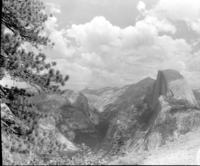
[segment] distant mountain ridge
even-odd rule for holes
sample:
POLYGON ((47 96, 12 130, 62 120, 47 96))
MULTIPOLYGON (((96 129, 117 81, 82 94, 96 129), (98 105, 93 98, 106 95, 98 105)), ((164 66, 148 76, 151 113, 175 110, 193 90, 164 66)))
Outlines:
POLYGON ((142 80, 135 84, 127 85, 123 87, 120 88, 116 87, 107 87, 100 89, 94 90, 94 89, 91 91, 86 89, 81 91, 96 108, 101 112, 103 112, 107 110, 111 110, 115 109, 116 110, 118 108, 111 108, 111 105, 117 103, 118 103, 118 106, 123 104, 124 102, 124 106, 125 104, 132 102, 128 100, 134 100, 133 97, 137 98, 138 99, 144 97, 146 92, 144 89, 153 84, 154 81, 155 80, 149 77, 142 80), (141 91, 139 96, 136 96, 139 94, 134 92, 138 90, 140 90, 141 91), (142 93, 142 87, 144 87, 143 91, 142 93))
POLYGON ((110 126, 103 142, 102 148, 106 151, 112 151, 115 137, 118 131, 118 127, 119 122, 124 123, 129 126, 127 132, 132 135, 127 142, 127 149, 134 148, 138 146, 143 146, 143 148, 152 149, 162 146, 165 141, 170 137, 174 137, 173 132, 184 133, 189 131, 196 127, 200 126, 198 122, 200 120, 197 102, 193 93, 187 82, 181 74, 174 70, 160 70, 157 75, 157 79, 155 80, 148 78, 142 80, 137 83, 121 88, 115 91, 110 89, 99 95, 93 90, 92 94, 89 92, 83 92, 91 102, 90 98, 98 97, 96 101, 92 101, 94 106, 96 105, 98 110, 100 108, 102 113, 110 123, 110 126), (191 123, 193 120, 193 124, 185 124, 184 119, 187 119, 191 123), (172 110, 182 111, 182 115, 173 112, 172 110), (194 110, 192 114, 188 114, 188 110, 194 110), (157 126, 159 121, 160 127, 157 126), (179 122, 180 126, 176 126, 179 122), (170 130, 174 131, 171 133, 170 134, 170 130), (157 142, 153 141, 155 138, 157 142), (121 120, 125 118, 125 121, 121 120), (192 119, 195 117, 195 120, 192 119), (137 133, 137 136, 134 134, 137 133))
MULTIPOLYGON (((179 110, 183 109, 188 110, 182 105, 174 106, 174 104, 169 103, 172 99, 174 103, 186 101, 192 105, 198 107, 195 97, 198 98, 199 92, 197 91, 192 91, 182 75, 178 72, 173 70, 165 70, 163 71, 158 71, 157 80, 148 77, 136 83, 121 87, 107 87, 98 89, 86 88, 80 91, 66 90, 63 96, 56 95, 48 96, 46 101, 49 105, 53 101, 53 105, 49 106, 55 110, 57 110, 57 114, 61 117, 57 124, 60 131, 73 142, 78 143, 84 142, 89 145, 94 146, 99 142, 98 148, 104 151, 104 155, 112 151, 114 142, 116 135, 119 131, 119 122, 128 125, 127 131, 131 137, 127 138, 126 145, 128 149, 134 148, 138 146, 148 147, 148 149, 152 149, 163 144, 158 142, 165 141, 166 138, 160 136, 156 136, 155 133, 159 135, 163 135, 162 131, 157 133, 156 125, 159 120, 163 127, 167 120, 172 122, 171 113, 162 113, 166 106, 162 106, 162 103, 168 103, 169 111, 174 107, 179 110), (152 142, 153 137, 157 137, 157 144, 152 142), (101 133, 101 135, 95 134, 95 130, 101 133), (165 119, 165 115, 170 119, 165 119)), ((192 117, 184 111, 183 112, 190 122, 192 117)), ((170 128, 168 128, 168 123, 165 126, 167 133, 170 128)), ((199 113, 195 112, 191 115, 198 115, 199 113)), ((182 124, 184 131, 186 127, 182 124)), ((177 116, 177 120, 181 117, 177 116)), ((47 105, 44 102, 43 105, 47 105)), ((176 129, 172 127, 174 131, 176 129)))
POLYGON ((100 95, 107 91, 109 91, 109 90, 114 92, 120 89, 119 87, 106 87, 98 89, 86 88, 80 91, 82 93, 90 94, 95 95, 100 95))
POLYGON ((123 128, 124 144, 124 148, 128 151, 136 151, 141 148, 151 150, 155 149, 165 144, 170 139, 178 139, 178 136, 200 127, 200 113, 199 109, 200 99, 200 91, 196 90, 192 91, 187 82, 181 74, 174 70, 159 70, 157 76, 156 80, 148 77, 136 83, 124 86, 125 87, 107 87, 96 89, 86 88, 80 91, 66 90, 62 95, 54 94, 43 95, 37 94, 36 99, 32 99, 38 103, 36 105, 38 110, 51 113, 54 119, 48 120, 40 125, 46 128, 45 123, 50 124, 51 127, 59 131, 59 138, 61 141, 65 137, 66 138, 65 142, 69 145, 70 149, 78 149, 78 144, 84 143, 104 155, 110 154, 115 149, 117 136, 123 128))

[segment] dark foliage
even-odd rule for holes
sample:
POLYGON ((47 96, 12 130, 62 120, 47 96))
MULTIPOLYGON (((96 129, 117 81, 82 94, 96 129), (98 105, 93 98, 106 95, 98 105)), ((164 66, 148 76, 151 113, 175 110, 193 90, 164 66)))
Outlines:
MULTIPOLYGON (((45 7, 42 2, 35 0, 2 0, 1 32, 1 44, 0 67, 0 80, 6 76, 7 76, 16 81, 22 81, 27 83, 41 93, 59 93, 63 92, 58 88, 66 84, 64 83, 68 80, 69 76, 62 77, 59 71, 56 71, 52 68, 57 64, 55 62, 49 63, 45 63, 46 55, 38 51, 40 53, 29 52, 23 49, 22 45, 28 43, 37 49, 41 46, 52 47, 54 44, 46 37, 41 34, 44 29, 44 23, 48 18, 44 11, 45 7)), ((11 151, 23 152, 37 149, 38 146, 47 145, 43 142, 48 136, 38 134, 38 121, 43 118, 47 118, 49 115, 38 111, 35 106, 34 102, 29 99, 35 94, 30 92, 25 89, 16 87, 8 88, 0 86, 0 102, 7 105, 12 113, 13 119, 7 118, 1 118, 2 129, 10 136, 11 135, 13 139, 11 140, 10 147, 11 151)), ((49 146, 54 150, 57 150, 62 146, 54 140, 49 139, 49 146)), ((46 148, 48 152, 53 151, 47 148, 46 148)))

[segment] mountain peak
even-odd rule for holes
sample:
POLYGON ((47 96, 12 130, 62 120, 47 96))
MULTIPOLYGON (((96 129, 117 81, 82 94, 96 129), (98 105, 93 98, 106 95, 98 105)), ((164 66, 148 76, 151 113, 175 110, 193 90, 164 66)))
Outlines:
POLYGON ((149 82, 150 81, 151 82, 156 80, 154 79, 151 78, 151 77, 147 77, 142 80, 137 83, 142 82, 149 82))
POLYGON ((156 81, 155 81, 153 89, 150 95, 149 97, 148 95, 148 103, 151 107, 152 109, 156 109, 158 105, 158 100, 159 96, 163 95, 165 96, 169 96, 173 97, 177 99, 184 99, 188 101, 191 104, 195 106, 198 106, 192 91, 186 80, 184 78, 179 72, 174 70, 169 69, 167 70, 159 70, 158 72, 156 81))
POLYGON ((158 71, 158 75, 161 74, 163 75, 166 81, 167 82, 174 81, 172 80, 184 79, 184 78, 178 71, 170 69, 166 69, 168 70, 160 70, 158 71))

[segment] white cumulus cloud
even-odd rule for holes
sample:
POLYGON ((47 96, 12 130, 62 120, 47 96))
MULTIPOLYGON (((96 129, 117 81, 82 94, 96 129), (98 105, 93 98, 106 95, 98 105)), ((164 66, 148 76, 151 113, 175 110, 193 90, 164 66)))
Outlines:
MULTIPOLYGON (((161 27, 155 25, 151 22, 150 24, 146 19, 136 22, 135 26, 130 26, 125 28, 121 28, 113 25, 103 17, 96 17, 88 23, 78 25, 74 24, 63 33, 66 37, 70 37, 77 44, 72 47, 75 53, 70 57, 66 55, 62 60, 57 59, 59 69, 65 73, 70 75, 71 78, 66 86, 80 89, 86 86, 89 87, 120 86, 133 83, 147 77, 156 77, 157 70, 172 69, 180 71, 187 78, 194 76, 196 77, 196 73, 199 73, 199 69, 197 65, 192 64, 191 60, 193 56, 191 52, 192 46, 183 39, 174 39, 168 35, 159 36, 158 33, 161 27)), ((188 81, 191 85, 196 86, 195 78, 188 81)), ((168 27, 172 31, 176 31, 172 27, 168 27)))
POLYGON ((200 9, 200 1, 198 0, 160 0, 156 6, 152 9, 149 12, 156 17, 161 18, 165 18, 176 21, 179 20, 185 21, 189 27, 191 27, 195 32, 199 33, 199 29, 200 9))
POLYGON ((141 13, 145 12, 146 8, 146 6, 144 2, 143 1, 139 1, 137 5, 138 12, 139 10, 141 13))

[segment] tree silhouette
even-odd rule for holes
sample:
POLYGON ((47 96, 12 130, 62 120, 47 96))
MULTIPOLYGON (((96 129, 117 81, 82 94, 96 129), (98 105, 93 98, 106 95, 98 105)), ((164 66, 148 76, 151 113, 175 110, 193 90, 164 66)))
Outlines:
MULTIPOLYGON (((51 42, 49 38, 44 36, 42 32, 44 31, 44 23, 48 18, 44 11, 45 7, 43 3, 37 0, 2 0, 1 34, 1 44, 0 67, 0 80, 6 76, 8 76, 17 81, 22 81, 37 89, 38 92, 51 93, 61 93, 60 86, 64 86, 69 77, 67 74, 64 78, 58 69, 56 72, 53 68, 56 64, 56 62, 46 63, 46 58, 45 54, 41 53, 39 49, 40 46, 53 47, 54 43, 51 42), (21 45, 28 43, 39 50, 37 54, 33 52, 26 51, 21 45)), ((47 118, 49 115, 45 113, 41 113, 36 109, 34 101, 30 101, 30 98, 35 94, 22 88, 13 87, 11 88, 7 88, 0 85, 0 102, 6 103, 16 120, 14 121, 8 118, 1 118, 2 129, 7 133, 12 134, 13 140, 12 138, 11 149, 14 151, 28 151, 42 145, 44 141, 45 135, 37 134, 38 120, 42 118, 47 118)), ((50 140, 49 145, 55 149, 55 147, 62 147, 59 143, 54 140, 50 140)))

